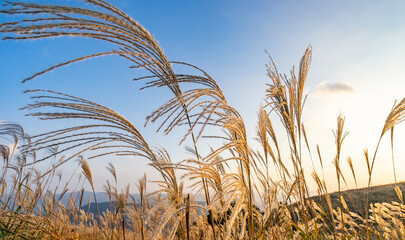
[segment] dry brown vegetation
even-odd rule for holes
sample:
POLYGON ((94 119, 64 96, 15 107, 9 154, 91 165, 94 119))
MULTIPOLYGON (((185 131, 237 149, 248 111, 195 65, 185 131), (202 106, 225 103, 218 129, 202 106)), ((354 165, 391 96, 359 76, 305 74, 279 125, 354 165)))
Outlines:
MULTIPOLYGON (((51 70, 76 62, 105 55, 118 55, 133 63, 133 67, 146 69, 150 73, 137 79, 145 82, 144 88, 168 87, 174 97, 147 117, 147 122, 160 122, 159 130, 169 134, 185 125, 189 127, 181 142, 190 141, 195 158, 173 162, 165 149, 151 147, 133 124, 114 110, 85 99, 49 90, 34 90, 26 92, 32 95, 33 102, 25 107, 29 115, 48 120, 61 119, 82 119, 84 123, 29 137, 18 124, 4 123, 0 124, 0 135, 13 143, 0 145, 2 164, 0 188, 0 237, 6 239, 248 239, 405 239, 404 213, 405 208, 400 188, 396 187, 398 202, 368 204, 368 192, 366 199, 366 215, 362 216, 349 209, 345 195, 340 192, 342 183, 345 179, 340 168, 342 144, 347 134, 344 128, 345 117, 338 115, 335 133, 336 156, 333 162, 336 168, 336 177, 339 184, 338 206, 333 206, 323 175, 313 171, 312 176, 318 187, 318 193, 326 204, 321 204, 310 197, 307 183, 302 164, 304 156, 303 151, 310 151, 302 116, 306 98, 304 91, 312 55, 312 48, 306 49, 296 73, 293 69, 290 75, 280 74, 271 58, 266 70, 270 81, 267 87, 264 106, 258 110, 257 139, 263 149, 252 149, 249 144, 244 121, 236 109, 229 105, 219 85, 208 73, 188 63, 170 61, 151 34, 138 23, 119 9, 102 0, 83 0, 87 5, 80 7, 50 5, 22 2, 6 2, 0 10, 4 14, 21 16, 21 20, 0 24, 0 31, 6 40, 37 39, 69 36, 91 38, 109 42, 117 49, 81 57, 46 69, 24 80, 28 81, 51 70), (161 175, 158 192, 148 193, 146 176, 140 178, 137 186, 141 199, 137 202, 129 192, 129 187, 118 189, 116 170, 112 164, 106 166, 114 182, 107 181, 104 188, 113 208, 95 215, 84 211, 80 208, 87 200, 81 195, 71 197, 68 205, 61 204, 60 197, 73 191, 63 184, 51 185, 56 181, 62 181, 58 170, 64 163, 78 159, 83 178, 75 190, 82 191, 84 181, 89 182, 94 193, 93 179, 87 159, 111 156, 130 156, 134 158, 146 158, 161 175), (209 154, 200 155, 198 145, 207 127, 218 129, 222 133, 212 138, 223 140, 223 145, 213 147, 209 154), (287 142, 280 142, 269 114, 277 117, 287 135, 287 142), (194 70, 194 75, 175 72, 171 66, 179 64, 194 70), (195 196, 201 192, 205 197, 205 206, 196 204, 195 196), (39 171, 35 165, 45 161, 50 162, 47 171, 39 171), (289 157, 284 158, 280 148, 281 144, 289 147, 289 157), (187 188, 182 184, 185 179, 193 184, 187 188), (180 169, 184 170, 181 178, 176 172, 180 169), (269 174, 269 168, 274 169, 277 174, 269 174)), ((384 124, 380 139, 404 119, 405 99, 393 107, 384 124)), ((378 149, 378 145, 370 158, 367 149, 365 155, 369 176, 369 188, 378 149)), ((323 160, 318 146, 319 163, 323 170, 323 160)), ((356 180, 355 170, 349 159, 349 165, 356 180)))

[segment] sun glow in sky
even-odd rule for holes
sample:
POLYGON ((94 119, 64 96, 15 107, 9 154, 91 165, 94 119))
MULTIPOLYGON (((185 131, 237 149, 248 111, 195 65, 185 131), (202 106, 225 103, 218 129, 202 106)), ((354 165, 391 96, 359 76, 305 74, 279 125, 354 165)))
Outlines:
MULTIPOLYGON (((405 64, 405 2, 400 1, 225 1, 109 1, 131 16, 152 33, 159 42, 170 60, 189 62, 209 72, 222 88, 229 103, 241 113, 245 120, 252 146, 260 147, 254 141, 257 112, 264 99, 267 78, 265 65, 269 60, 265 50, 269 53, 276 63, 280 72, 288 73, 293 65, 297 66, 301 57, 308 45, 313 47, 313 59, 306 87, 308 97, 304 112, 304 121, 314 161, 319 167, 315 144, 319 144, 325 163, 326 182, 332 189, 336 187, 336 176, 332 162, 335 152, 334 140, 332 130, 336 128, 336 117, 342 112, 346 117, 345 129, 350 132, 343 145, 342 168, 350 187, 354 187, 349 167, 346 162, 347 156, 352 158, 360 186, 364 186, 368 178, 363 152, 366 147, 373 154, 386 117, 396 99, 400 100, 405 97, 405 76, 403 72, 405 64)), ((18 109, 31 102, 22 92, 27 89, 49 89, 88 99, 116 110, 134 123, 152 146, 159 145, 168 149, 175 162, 191 157, 184 149, 185 145, 177 146, 184 132, 169 134, 155 133, 158 126, 151 124, 144 128, 145 117, 171 97, 171 93, 166 89, 139 90, 142 84, 130 80, 140 75, 130 67, 128 62, 117 57, 102 57, 62 68, 21 85, 21 80, 54 64, 89 54, 112 49, 111 45, 96 40, 66 38, 16 42, 7 40, 0 42, 0 120, 19 122, 31 136, 63 126, 64 122, 52 121, 47 122, 24 116, 25 112, 18 109)), ((145 173, 153 180, 157 176, 146 160, 122 159, 112 159, 89 161, 97 187, 100 191, 106 175, 105 165, 111 161, 116 166, 121 184, 133 183, 145 173)), ((374 185, 393 182, 389 135, 383 139, 377 158, 373 181, 374 185)), ((405 128, 400 124, 395 130, 395 158, 398 181, 405 180, 405 142, 405 128)), ((313 170, 308 156, 304 163, 305 170, 309 173, 313 170)), ((12 18, 0 15, 1 22, 12 21, 12 18)), ((279 133, 284 134, 281 124, 275 124, 279 133)))

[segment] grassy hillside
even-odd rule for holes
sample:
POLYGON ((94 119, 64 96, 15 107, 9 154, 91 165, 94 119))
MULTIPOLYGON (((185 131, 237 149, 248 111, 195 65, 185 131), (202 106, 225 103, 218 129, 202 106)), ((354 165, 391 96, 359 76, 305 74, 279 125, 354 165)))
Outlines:
MULTIPOLYGON (((343 191, 341 193, 345 200, 350 211, 355 212, 361 216, 365 216, 367 188, 361 188, 357 189, 354 189, 343 191)), ((395 184, 387 184, 385 185, 374 186, 369 189, 369 204, 380 203, 385 202, 389 203, 394 202, 400 202, 395 190, 395 184)), ((335 209, 340 206, 339 196, 339 192, 332 192, 330 196, 333 208, 335 209)), ((321 206, 325 209, 328 209, 326 201, 325 196, 315 196, 311 198, 322 205, 321 206)), ((405 191, 405 182, 396 183, 403 193, 405 191)))

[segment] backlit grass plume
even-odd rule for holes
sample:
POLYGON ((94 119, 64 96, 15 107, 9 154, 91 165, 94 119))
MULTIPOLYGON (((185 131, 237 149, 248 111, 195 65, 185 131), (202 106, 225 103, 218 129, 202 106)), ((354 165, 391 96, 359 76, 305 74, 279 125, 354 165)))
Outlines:
MULTIPOLYGON (((131 68, 147 70, 140 76, 134 76, 134 80, 145 82, 141 89, 168 88, 174 96, 152 112, 146 119, 145 125, 152 123, 158 124, 158 131, 168 134, 187 128, 178 142, 182 144, 191 140, 192 147, 185 147, 193 156, 186 159, 173 159, 166 148, 152 146, 133 123, 113 109, 83 98, 50 90, 27 90, 32 102, 22 109, 29 115, 44 120, 65 120, 65 127, 29 137, 18 124, 0 122, 0 157, 3 164, 0 182, 0 238, 9 239, 383 239, 401 239, 405 237, 403 191, 398 183, 395 187, 396 201, 389 203, 369 202, 372 173, 380 140, 390 130, 393 166, 393 131, 395 126, 404 120, 405 100, 394 105, 385 122, 372 159, 364 151, 369 179, 367 188, 360 197, 361 209, 355 209, 352 197, 342 190, 341 181, 347 186, 341 162, 343 142, 348 133, 344 130, 345 117, 339 115, 334 133, 336 152, 334 159, 324 159, 317 144, 317 153, 322 174, 316 171, 317 167, 312 158, 311 147, 303 120, 306 92, 305 86, 312 58, 312 46, 306 49, 300 61, 298 71, 293 67, 288 76, 278 72, 275 62, 271 58, 267 68, 268 82, 263 106, 258 109, 255 141, 259 144, 252 144, 242 114, 229 103, 218 83, 204 70, 189 63, 169 60, 155 38, 133 18, 104 0, 83 0, 74 6, 70 1, 50 5, 26 1, 6 1, 1 7, 1 14, 16 16, 17 21, 0 23, 0 32, 4 40, 41 39, 63 37, 79 37, 95 39, 109 43, 110 49, 77 58, 51 66, 25 78, 23 82, 30 81, 50 71, 92 58, 113 55, 131 63, 131 68), (135 183, 139 198, 130 193, 131 183, 120 189, 118 184, 119 172, 110 162, 105 171, 109 173, 103 188, 108 198, 108 207, 101 211, 96 192, 96 186, 89 163, 100 158, 116 159, 124 156, 136 162, 143 157, 159 174, 156 191, 148 193, 146 174, 135 183), (338 186, 337 196, 326 188, 324 165, 332 160, 335 167, 338 186), (78 166, 64 185, 61 170, 64 164, 79 158, 78 166), (206 154, 197 146, 202 138, 215 140, 206 154), (280 137, 275 120, 280 121, 287 138, 280 137), (309 187, 314 182, 319 196, 311 196, 309 187), (85 185, 89 182, 93 194, 85 196, 85 185), (303 172, 310 160, 312 167, 310 173, 303 172), (176 65, 186 69, 186 73, 173 70, 176 65), (92 212, 91 196, 95 199, 96 212, 92 212), (48 164, 47 169, 39 168, 44 164, 48 164), (198 201, 202 194, 204 201, 198 201)), ((352 158, 346 157, 357 188, 357 179, 352 158)))

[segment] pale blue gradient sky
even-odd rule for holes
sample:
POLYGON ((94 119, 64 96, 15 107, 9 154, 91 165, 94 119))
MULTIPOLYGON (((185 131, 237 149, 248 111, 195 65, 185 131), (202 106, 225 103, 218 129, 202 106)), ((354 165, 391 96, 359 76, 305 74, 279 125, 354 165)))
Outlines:
MULTIPOLYGON (((366 183, 366 167, 362 151, 367 147, 373 152, 386 116, 395 100, 405 98, 405 78, 403 71, 405 64, 405 2, 401 1, 219 1, 116 1, 110 1, 137 20, 156 37, 170 60, 189 62, 198 66, 212 75, 222 88, 230 104, 239 110, 245 120, 253 146, 257 111, 264 96, 267 80, 265 64, 269 61, 264 51, 268 51, 277 64, 280 72, 288 72, 292 65, 297 65, 306 47, 311 44, 313 48, 313 60, 307 84, 308 97, 304 118, 311 147, 314 154, 316 144, 320 145, 326 165, 326 176, 334 176, 326 181, 333 188, 336 184, 333 166, 334 146, 332 130, 336 124, 336 118, 341 111, 346 115, 347 130, 351 132, 343 146, 343 168, 349 183, 353 186, 349 169, 345 160, 348 155, 352 157, 361 185, 366 183), (353 91, 337 92, 320 91, 318 87, 343 83, 351 87, 353 91)), ((52 72, 26 84, 19 83, 23 78, 54 64, 80 56, 113 48, 113 46, 98 41, 78 39, 53 39, 47 40, 14 42, 0 41, 0 120, 14 121, 23 125, 28 133, 35 134, 63 126, 63 122, 46 122, 27 117, 18 109, 29 103, 29 98, 21 93, 26 89, 50 89, 89 99, 112 108, 124 115, 139 128, 151 145, 160 145, 167 148, 175 159, 182 160, 188 157, 183 146, 177 146, 181 133, 166 137, 161 134, 155 134, 156 126, 143 127, 145 117, 172 95, 166 89, 139 91, 141 84, 130 81, 138 74, 129 68, 128 62, 117 57, 106 57, 75 64, 52 72)), ((98 189, 104 182, 106 172, 104 168, 107 162, 112 161, 118 170, 121 183, 134 182, 146 172, 153 178, 154 173, 145 160, 116 160, 90 162, 98 189)), ((376 162, 374 184, 393 182, 393 178, 389 147, 389 137, 385 137, 376 162)), ((405 173, 399 169, 405 169, 405 128, 400 126, 396 128, 395 149, 398 179, 405 180, 405 173)), ((308 159, 304 164, 309 174, 312 165, 308 159)), ((1 23, 13 19, 0 15, 1 23)), ((276 124, 279 132, 283 134, 280 124, 276 124)))

